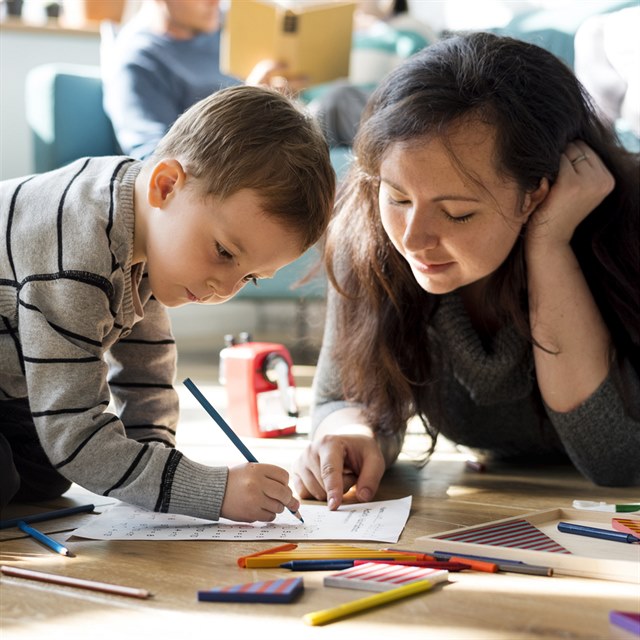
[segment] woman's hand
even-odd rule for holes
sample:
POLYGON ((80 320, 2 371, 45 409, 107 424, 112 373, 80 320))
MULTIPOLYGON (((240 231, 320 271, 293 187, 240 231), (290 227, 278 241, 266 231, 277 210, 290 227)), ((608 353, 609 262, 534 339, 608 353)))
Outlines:
POLYGON ((289 475, 284 469, 274 465, 253 463, 246 463, 235 467, 230 468, 226 490, 221 509, 221 516, 231 520, 243 522, 263 521, 268 522, 273 521, 278 513, 282 513, 285 507, 296 513, 301 503, 294 498, 291 490, 288 485, 289 475))
POLYGON ((560 245, 568 245, 576 228, 604 199, 614 189, 615 183, 612 175, 596 153, 582 141, 575 141, 568 144, 561 157, 558 176, 545 199, 532 215, 528 224, 526 241, 528 250, 539 246, 560 245))
POLYGON ((385 462, 379 445, 372 435, 348 434, 326 434, 311 443, 296 462, 292 474, 294 487, 301 498, 314 498, 318 500, 326 500, 331 511, 337 509, 342 502, 344 494, 355 485, 355 496, 361 502, 369 502, 375 494, 385 470, 385 462))

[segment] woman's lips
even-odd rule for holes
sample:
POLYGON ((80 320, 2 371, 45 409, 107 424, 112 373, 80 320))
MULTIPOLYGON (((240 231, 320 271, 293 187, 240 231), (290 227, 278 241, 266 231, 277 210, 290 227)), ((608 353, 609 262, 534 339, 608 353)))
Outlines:
POLYGON ((432 275, 444 272, 448 269, 454 264, 453 262, 431 263, 425 263, 412 260, 411 265, 418 271, 425 274, 432 275))

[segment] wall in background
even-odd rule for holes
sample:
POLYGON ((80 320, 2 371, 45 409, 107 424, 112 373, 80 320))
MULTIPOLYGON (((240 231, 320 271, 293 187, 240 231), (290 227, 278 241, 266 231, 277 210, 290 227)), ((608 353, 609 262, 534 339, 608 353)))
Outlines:
POLYGON ((61 62, 99 65, 99 32, 60 30, 11 26, 0 24, 0 91, 2 95, 2 107, 0 111, 0 180, 26 175, 33 171, 32 146, 25 114, 24 95, 25 79, 29 70, 38 65, 50 62, 61 62))

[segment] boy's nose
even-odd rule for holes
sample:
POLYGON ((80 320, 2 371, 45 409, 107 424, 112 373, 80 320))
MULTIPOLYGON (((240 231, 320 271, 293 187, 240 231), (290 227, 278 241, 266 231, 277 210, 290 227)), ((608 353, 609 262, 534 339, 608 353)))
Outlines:
POLYGON ((215 282, 209 282, 209 287, 215 292, 216 296, 225 299, 233 297, 245 284, 242 279, 226 278, 223 280, 218 280, 215 282))

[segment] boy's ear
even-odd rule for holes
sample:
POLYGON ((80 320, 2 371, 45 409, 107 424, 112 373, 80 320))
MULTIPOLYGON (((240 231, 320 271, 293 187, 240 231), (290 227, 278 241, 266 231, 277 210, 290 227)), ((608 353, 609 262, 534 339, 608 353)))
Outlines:
POLYGON ((546 198, 550 189, 548 178, 544 177, 540 181, 539 185, 535 190, 525 193, 521 213, 528 219, 531 215, 546 198))
POLYGON ((172 195, 175 191, 183 186, 186 180, 186 174, 180 162, 175 159, 164 159, 156 163, 151 172, 149 177, 147 198, 150 206, 157 208, 163 208, 170 200, 172 195))

